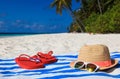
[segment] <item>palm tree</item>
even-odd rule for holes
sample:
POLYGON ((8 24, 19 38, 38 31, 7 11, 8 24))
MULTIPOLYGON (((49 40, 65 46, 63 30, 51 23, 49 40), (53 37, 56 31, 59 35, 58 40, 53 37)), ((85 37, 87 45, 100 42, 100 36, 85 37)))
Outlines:
POLYGON ((75 22, 79 25, 81 32, 85 32, 85 27, 81 20, 77 17, 75 16, 73 12, 71 7, 72 5, 72 0, 54 0, 54 2, 52 2, 51 7, 56 7, 56 12, 60 14, 62 14, 62 10, 65 9, 69 12, 75 22))
POLYGON ((76 0, 76 2, 79 2, 81 7, 80 6, 80 10, 84 15, 84 17, 86 17, 86 13, 85 6, 84 6, 86 2, 86 0, 76 0))
POLYGON ((101 15, 102 13, 102 8, 101 10, 100 0, 97 0, 100 13, 101 15))
POLYGON ((101 3, 102 9, 103 12, 107 11, 107 9, 111 8, 115 3, 116 2, 120 0, 101 0, 102 4, 101 3))

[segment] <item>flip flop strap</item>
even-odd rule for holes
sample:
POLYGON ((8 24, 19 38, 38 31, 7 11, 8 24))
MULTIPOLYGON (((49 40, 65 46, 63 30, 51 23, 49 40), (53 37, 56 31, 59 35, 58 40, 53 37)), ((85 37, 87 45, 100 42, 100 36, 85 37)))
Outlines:
POLYGON ((53 51, 49 51, 48 54, 48 55, 52 55, 53 53, 53 51))
POLYGON ((28 55, 24 54, 21 54, 19 57, 19 59, 23 57, 27 58, 31 61, 38 63, 41 61, 37 58, 33 58, 28 55))
POLYGON ((37 55, 43 58, 49 59, 54 57, 50 55, 54 54, 53 53, 52 51, 49 51, 48 54, 45 54, 41 52, 37 52, 39 53, 37 55))

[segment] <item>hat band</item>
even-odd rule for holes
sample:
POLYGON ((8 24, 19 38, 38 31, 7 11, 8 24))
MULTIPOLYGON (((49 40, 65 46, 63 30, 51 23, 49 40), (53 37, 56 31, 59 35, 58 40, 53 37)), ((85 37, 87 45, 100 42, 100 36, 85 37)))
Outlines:
POLYGON ((111 63, 112 65, 111 60, 106 60, 108 61, 104 61, 94 62, 93 63, 101 67, 106 67, 111 65, 111 63))

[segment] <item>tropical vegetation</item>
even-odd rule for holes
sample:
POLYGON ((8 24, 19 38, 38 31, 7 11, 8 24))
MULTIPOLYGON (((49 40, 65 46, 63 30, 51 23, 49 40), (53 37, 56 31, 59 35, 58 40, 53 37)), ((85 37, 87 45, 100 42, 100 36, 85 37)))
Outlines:
POLYGON ((120 0, 77 0, 75 1, 80 3, 80 5, 79 9, 75 10, 72 10, 72 0, 54 0, 54 1, 51 5, 52 7, 56 7, 56 12, 62 14, 62 10, 65 9, 72 15, 73 19, 73 21, 68 28, 68 31, 71 32, 87 32, 92 33, 90 32, 95 33, 120 33, 120 7, 119 9, 120 5, 120 0))
POLYGON ((85 27, 80 18, 76 17, 71 7, 72 7, 72 0, 54 0, 54 1, 51 5, 51 7, 56 7, 56 12, 60 14, 62 14, 62 10, 65 9, 69 12, 72 17, 74 22, 78 25, 81 32, 85 32, 85 28, 83 27, 85 27))

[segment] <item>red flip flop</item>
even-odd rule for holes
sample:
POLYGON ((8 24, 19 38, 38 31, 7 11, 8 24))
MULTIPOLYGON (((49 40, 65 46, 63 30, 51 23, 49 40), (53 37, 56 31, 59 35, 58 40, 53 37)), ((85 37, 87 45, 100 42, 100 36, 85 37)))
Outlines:
POLYGON ((37 58, 31 57, 25 54, 21 54, 19 57, 15 58, 16 63, 22 68, 27 69, 31 69, 44 68, 44 62, 43 64, 39 58, 37 58))
POLYGON ((53 52, 54 51, 50 51, 46 54, 42 53, 43 52, 38 52, 37 54, 40 58, 43 63, 46 64, 50 64, 56 62, 57 62, 58 58, 57 60, 55 56, 52 56, 53 52))

